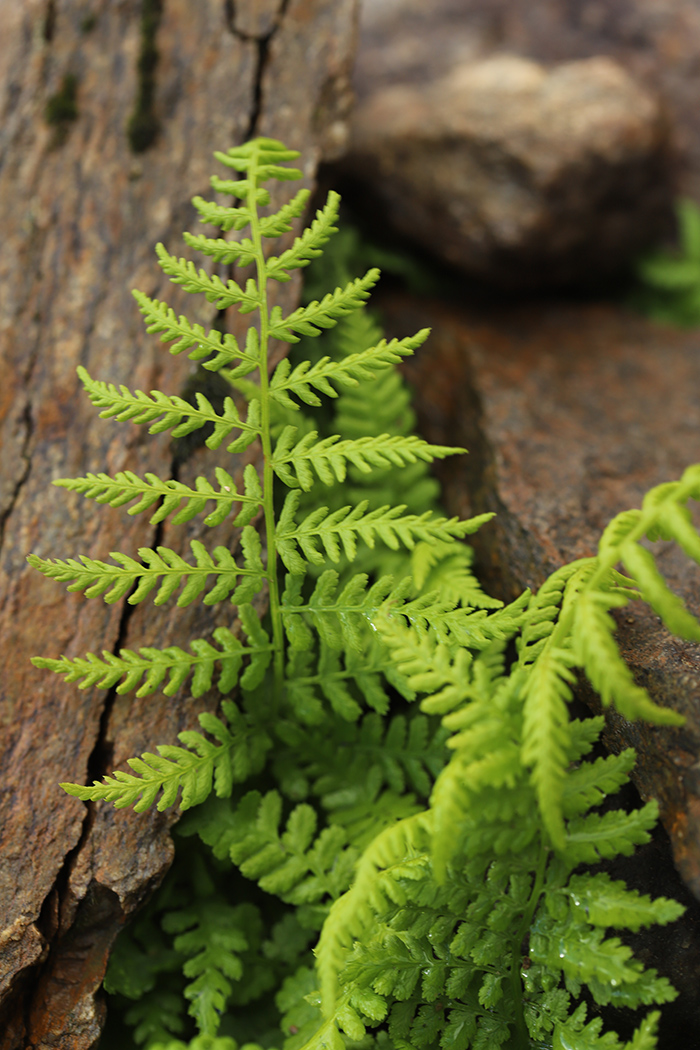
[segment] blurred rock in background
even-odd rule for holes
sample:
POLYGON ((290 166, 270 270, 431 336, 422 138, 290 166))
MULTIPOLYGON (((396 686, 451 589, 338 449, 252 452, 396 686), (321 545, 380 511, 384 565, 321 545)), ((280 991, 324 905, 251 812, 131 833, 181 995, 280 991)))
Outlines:
POLYGON ((682 0, 587 0, 526 3, 521 0, 436 0, 428 6, 418 0, 374 0, 364 3, 354 83, 358 101, 348 155, 342 167, 402 233, 409 234, 437 256, 490 283, 515 288, 597 285, 619 274, 641 250, 672 230, 671 201, 679 191, 700 197, 700 125, 697 103, 700 91, 700 7, 682 0))

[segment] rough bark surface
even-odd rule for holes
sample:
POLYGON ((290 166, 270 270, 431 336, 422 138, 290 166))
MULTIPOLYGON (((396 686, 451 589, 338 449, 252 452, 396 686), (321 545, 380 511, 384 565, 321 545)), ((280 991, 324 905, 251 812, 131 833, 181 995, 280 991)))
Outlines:
MULTIPOLYGON (((151 249, 158 240, 179 254, 181 231, 196 224, 190 197, 207 191, 213 152, 260 133, 280 137, 302 152, 306 185, 313 186, 318 161, 342 147, 354 42, 355 0, 200 0, 165 0, 157 29, 152 112, 160 131, 148 150, 135 156, 125 133, 140 91, 138 61, 142 48, 142 4, 136 0, 87 4, 77 0, 0 0, 3 42, 0 51, 0 359, 3 381, 0 391, 0 772, 0 1049, 88 1050, 101 1033, 101 1007, 96 997, 113 939, 126 918, 161 880, 171 861, 170 815, 144 815, 90 806, 68 797, 56 785, 63 780, 90 782, 196 723, 197 711, 216 708, 217 697, 130 700, 92 690, 82 692, 31 666, 30 656, 132 648, 204 635, 225 615, 199 606, 176 615, 170 610, 89 602, 27 569, 25 555, 100 557, 162 542, 186 552, 195 525, 161 529, 50 487, 54 478, 125 469, 187 479, 208 470, 196 448, 184 462, 165 437, 149 438, 144 429, 102 420, 78 391, 75 369, 81 363, 92 375, 141 389, 183 394, 195 367, 145 334, 129 289, 137 287, 211 328, 217 311, 170 286, 158 269, 151 249), (66 88, 73 76, 77 114, 48 125, 46 103, 66 88)), ((293 306, 298 284, 281 285, 278 300, 286 311, 293 306)), ((220 526, 205 539, 235 544, 231 529, 220 526)))
MULTIPOLYGON (((434 333, 408 373, 416 387, 421 430, 429 441, 465 446, 470 454, 442 465, 447 510, 463 516, 495 510, 496 518, 471 539, 479 557, 478 571, 489 591, 509 601, 526 587, 537 588, 554 569, 573 559, 594 554, 602 531, 614 514, 639 505, 649 487, 680 477, 685 467, 700 460, 700 338, 697 333, 666 329, 615 307, 571 305, 502 306, 492 310, 452 311, 437 304, 417 306, 415 300, 397 299, 384 304, 391 330, 413 331, 431 322, 434 333)), ((618 641, 626 661, 657 703, 680 710, 688 720, 681 730, 627 722, 614 712, 608 714, 606 742, 614 751, 633 745, 639 754, 633 778, 643 798, 657 797, 679 872, 695 896, 700 900, 700 785, 696 760, 700 749, 700 653, 698 646, 670 636, 653 612, 634 603, 618 616, 618 641)), ((664 577, 696 616, 700 614, 700 570, 676 548, 660 542, 655 548, 664 577)))

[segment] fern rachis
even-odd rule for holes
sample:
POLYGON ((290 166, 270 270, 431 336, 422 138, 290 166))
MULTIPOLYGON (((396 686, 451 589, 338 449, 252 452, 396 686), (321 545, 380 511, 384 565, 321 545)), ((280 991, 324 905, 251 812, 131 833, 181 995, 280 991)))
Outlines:
MULTIPOLYGON (((406 388, 395 366, 424 342, 427 332, 387 343, 363 308, 378 271, 352 279, 287 315, 268 307, 269 285, 317 257, 335 231, 339 199, 332 193, 307 230, 275 258, 264 242, 289 231, 307 203, 304 191, 271 216, 265 180, 298 178, 292 150, 262 138, 216 156, 242 178, 212 181, 216 191, 234 196, 233 208, 195 198, 200 217, 239 238, 186 235, 186 244, 217 262, 255 268, 244 284, 219 278, 157 247, 159 262, 174 284, 255 317, 244 343, 176 316, 166 303, 134 293, 149 332, 227 380, 236 393, 218 410, 200 393, 194 405, 175 395, 137 391, 79 375, 101 416, 183 436, 210 423, 207 445, 237 454, 259 441, 263 476, 249 464, 237 484, 234 466, 188 485, 125 471, 58 481, 65 489, 158 522, 202 519, 210 527, 230 518, 241 530, 240 554, 192 541, 192 560, 164 547, 111 555, 112 560, 29 558, 34 567, 92 598, 232 604, 231 625, 182 646, 34 660, 81 686, 171 695, 186 687, 198 698, 214 685, 225 696, 220 715, 200 715, 201 733, 190 730, 92 785, 63 784, 70 795, 142 809, 180 804, 187 847, 148 917, 120 940, 106 983, 109 991, 140 1001, 127 1009, 138 1042, 152 1050, 185 1031, 183 997, 198 1033, 189 1046, 236 1050, 232 1037, 300 1049, 462 1050, 497 1047, 579 1049, 620 1045, 576 1001, 584 984, 595 1001, 639 1005, 672 999, 667 979, 643 969, 607 930, 674 920, 682 909, 675 902, 642 898, 587 866, 643 843, 657 814, 653 803, 634 813, 593 811, 628 778, 631 754, 588 760, 602 721, 572 722, 568 705, 575 673, 583 673, 624 715, 678 724, 675 713, 656 706, 634 681, 616 649, 609 609, 644 596, 674 631, 698 640, 700 626, 668 590, 642 540, 662 535, 700 562, 700 538, 688 521, 687 500, 700 498, 700 466, 649 494, 641 510, 618 516, 605 532, 597 556, 566 567, 506 608, 480 590, 461 540, 489 519, 447 519, 436 504, 429 462, 463 450, 431 445, 414 435, 406 388), (297 354, 268 371, 272 338, 292 344, 297 354), (325 400, 336 406, 335 426, 306 416, 325 400), (247 897, 240 876, 235 901, 228 895, 232 865, 255 888, 247 897), (261 621, 251 602, 265 588, 269 611, 261 621), (279 1028, 262 1014, 275 989, 279 1028)), ((656 1013, 643 1020, 628 1050, 655 1046, 656 1013)))

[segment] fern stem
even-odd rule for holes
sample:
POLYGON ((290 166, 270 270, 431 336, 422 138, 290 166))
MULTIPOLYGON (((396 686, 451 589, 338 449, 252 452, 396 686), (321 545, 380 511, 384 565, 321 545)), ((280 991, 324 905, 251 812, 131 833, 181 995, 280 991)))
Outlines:
POLYGON ((512 1000, 514 1008, 518 1050, 529 1050, 531 1043, 523 1008, 523 989, 521 973, 521 958, 523 941, 531 926, 534 914, 543 891, 549 851, 543 842, 541 846, 531 894, 512 942, 510 979, 512 1000))
POLYGON ((267 578, 274 658, 273 664, 276 701, 281 697, 284 677, 284 639, 277 566, 274 497, 274 474, 272 464, 272 451, 268 362, 269 322, 267 288, 267 273, 257 208, 257 159, 251 163, 248 173, 249 185, 247 196, 250 215, 251 238, 254 245, 259 297, 260 332, 259 365, 261 411, 261 441, 264 465, 263 472, 263 508, 267 548, 267 578))

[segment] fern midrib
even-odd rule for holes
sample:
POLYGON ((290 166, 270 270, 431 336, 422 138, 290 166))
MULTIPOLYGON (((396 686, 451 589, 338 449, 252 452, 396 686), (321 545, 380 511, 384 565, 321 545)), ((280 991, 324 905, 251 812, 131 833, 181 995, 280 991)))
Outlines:
POLYGON ((261 412, 261 440, 263 459, 263 509, 267 547, 267 578, 274 658, 274 695, 276 704, 282 696, 284 677, 284 636, 277 569, 276 526, 274 504, 274 486, 273 453, 271 437, 271 400, 269 390, 268 355, 269 335, 269 321, 267 287, 267 272, 257 207, 257 176, 258 158, 257 150, 248 170, 249 185, 247 193, 250 222, 251 238, 254 248, 258 286, 260 326, 260 348, 259 365, 261 412))

